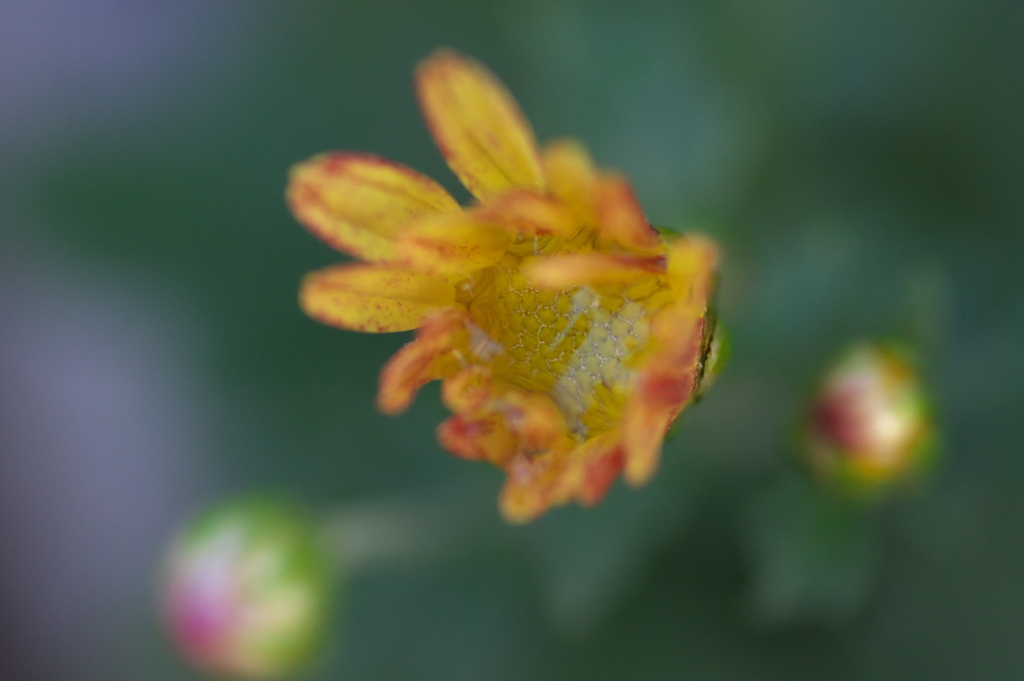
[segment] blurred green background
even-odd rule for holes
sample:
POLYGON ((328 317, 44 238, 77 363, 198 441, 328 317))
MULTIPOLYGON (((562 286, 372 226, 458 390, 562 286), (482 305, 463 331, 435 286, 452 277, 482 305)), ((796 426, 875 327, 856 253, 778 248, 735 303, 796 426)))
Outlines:
POLYGON ((394 554, 352 570, 330 649, 309 674, 310 679, 1005 679, 1024 678, 1024 476, 1019 420, 1024 406, 1024 38, 1024 5, 1016 0, 916 0, 468 1, 0 0, 0 619, 0 678, 169 681, 196 678, 164 641, 154 609, 153 581, 164 545, 177 523, 208 504, 253 489, 276 491, 395 532, 394 554), (616 486, 597 510, 561 509, 525 529, 502 525, 494 505, 502 474, 441 453, 432 433, 444 412, 432 387, 397 421, 375 413, 376 372, 409 335, 367 336, 321 327, 301 315, 294 298, 302 273, 342 259, 295 224, 282 201, 287 167, 321 150, 372 151, 421 169, 466 199, 425 133, 410 86, 415 62, 445 44, 488 63, 517 96, 541 140, 569 134, 585 140, 600 164, 628 172, 652 223, 708 232, 725 247, 720 309, 734 336, 734 360, 666 449, 662 473, 642 492, 616 486), (822 366, 852 339, 897 338, 916 346, 937 404, 944 444, 940 463, 927 483, 862 516, 835 515, 812 495, 795 464, 795 431, 822 366), (402 546, 402 520, 434 513, 439 519, 402 546))

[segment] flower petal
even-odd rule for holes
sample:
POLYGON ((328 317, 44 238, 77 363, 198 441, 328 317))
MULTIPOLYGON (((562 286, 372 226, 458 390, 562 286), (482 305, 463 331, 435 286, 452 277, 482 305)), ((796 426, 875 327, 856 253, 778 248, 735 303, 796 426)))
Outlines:
POLYGON ((568 442, 540 456, 519 456, 512 460, 507 468, 508 478, 499 498, 500 509, 507 522, 523 523, 532 521, 552 507, 564 504, 573 499, 585 505, 594 505, 602 499, 622 469, 623 463, 622 448, 615 434, 606 433, 574 447, 568 442))
POLYGON ((453 308, 447 308, 427 318, 419 329, 415 340, 407 344, 390 359, 383 369, 380 378, 377 405, 381 412, 394 415, 405 411, 411 404, 420 388, 430 381, 441 377, 443 360, 460 341, 464 346, 466 333, 464 325, 467 317, 465 311, 453 308))
POLYGON ((510 240, 508 232, 500 228, 482 224, 468 213, 456 213, 430 218, 417 222, 402 230, 397 239, 399 252, 409 265, 421 270, 443 274, 465 273, 492 265, 499 260, 506 251, 510 240))
POLYGON ((563 254, 535 258, 527 266, 527 273, 534 286, 555 289, 563 289, 580 286, 615 285, 623 285, 631 283, 645 276, 664 272, 664 259, 657 257, 639 257, 623 254, 595 252, 563 254))
POLYGON ((476 61, 446 49, 439 51, 420 64, 416 78, 417 93, 424 116, 433 137, 451 169, 475 197, 483 199, 511 188, 522 187, 540 189, 544 186, 537 147, 532 131, 515 101, 496 77, 476 61))
POLYGON ((706 309, 714 284, 714 276, 717 269, 719 256, 717 247, 709 239, 693 234, 687 234, 674 241, 670 246, 667 261, 667 269, 669 285, 679 300, 698 309, 706 309))
POLYGON ((392 240, 399 229, 412 221, 428 215, 459 211, 458 203, 436 182, 412 169, 372 155, 342 152, 316 156, 293 167, 287 192, 287 200, 296 218, 314 234, 330 245, 342 251, 372 262, 393 261, 399 258, 392 240))
POLYGON ((527 190, 514 190, 504 193, 473 210, 474 215, 487 223, 502 227, 511 233, 530 236, 545 235, 554 235, 567 238, 573 236, 578 230, 580 226, 571 210, 558 200, 527 190))
POLYGON ((571 453, 575 467, 579 470, 574 495, 583 505, 593 505, 601 501, 623 468, 623 450, 615 433, 607 433, 584 442, 571 453))
POLYGON ((637 486, 644 484, 652 477, 658 466, 662 442, 669 425, 686 404, 694 390, 697 378, 697 366, 700 356, 704 316, 695 316, 689 307, 682 302, 660 311, 652 322, 652 339, 657 348, 644 361, 622 419, 622 439, 625 457, 625 477, 630 484, 637 486))
POLYGON ((600 180, 597 191, 598 229, 600 236, 629 250, 640 253, 649 253, 658 249, 661 244, 660 236, 648 223, 628 181, 624 177, 613 175, 600 180))
POLYGON ((553 506, 565 503, 568 499, 560 493, 559 484, 565 474, 569 464, 567 452, 557 451, 533 457, 520 456, 513 459, 507 469, 508 476, 499 496, 499 509, 506 522, 517 524, 523 524, 534 520, 553 506))
POLYGON ((520 450, 528 454, 543 452, 553 447, 568 434, 564 418, 555 403, 545 395, 523 390, 509 389, 496 401, 497 407, 503 415, 510 430, 517 435, 520 445, 520 450))
POLYGON ((442 384, 441 393, 442 401, 447 408, 456 413, 477 413, 483 411, 492 394, 492 384, 490 371, 479 365, 472 364, 446 378, 442 384))
POLYGON ((440 424, 437 430, 438 442, 448 451, 461 458, 487 461, 502 467, 518 452, 518 441, 515 435, 509 431, 501 414, 490 412, 474 416, 456 414, 440 424))
POLYGON ((633 486, 645 483, 655 472, 665 431, 689 401, 697 385, 708 303, 713 289, 718 253, 713 243, 701 236, 687 235, 672 243, 667 258, 668 281, 676 300, 656 315, 652 321, 651 334, 655 349, 644 362, 624 415, 622 428, 626 459, 626 478, 633 486))
POLYGON ((597 169, 586 148, 574 139, 561 139, 548 144, 544 149, 544 174, 548 184, 548 192, 555 196, 571 210, 581 225, 597 225, 597 169))
POLYGON ((479 365, 470 365, 446 378, 443 383, 441 392, 443 403, 456 414, 441 424, 437 431, 439 442, 445 449, 459 457, 475 460, 485 460, 503 468, 520 449, 519 437, 510 429, 504 414, 494 407, 499 395, 488 370, 479 365))
POLYGON ((348 329, 366 332, 381 332, 402 331, 417 328, 428 314, 455 303, 455 289, 450 283, 436 277, 395 266, 356 264, 345 264, 327 268, 307 274, 300 292, 300 305, 309 316, 323 323, 348 329))

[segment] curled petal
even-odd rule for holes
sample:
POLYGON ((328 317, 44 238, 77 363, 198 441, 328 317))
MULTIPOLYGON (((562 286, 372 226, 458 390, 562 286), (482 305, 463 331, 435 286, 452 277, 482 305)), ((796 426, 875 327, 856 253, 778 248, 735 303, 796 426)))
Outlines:
POLYGON ((591 439, 582 444, 570 454, 577 472, 574 497, 583 505, 593 505, 601 501, 622 469, 624 461, 622 448, 615 434, 609 433, 591 439))
POLYGON ((499 498, 500 510, 508 522, 521 523, 532 521, 552 507, 566 503, 574 499, 585 505, 594 505, 602 499, 622 469, 623 463, 623 452, 616 435, 609 433, 591 439, 575 447, 567 442, 540 456, 519 456, 512 460, 507 468, 508 478, 499 498))
POLYGON ((461 309, 447 308, 427 318, 419 329, 415 340, 407 344, 387 362, 381 373, 377 400, 378 410, 388 414, 397 414, 406 410, 411 404, 420 388, 428 382, 441 377, 441 362, 460 341, 464 344, 466 313, 461 309))
POLYGON ((626 478, 634 486, 646 482, 656 469, 666 431, 688 402, 697 384, 702 342, 705 338, 705 326, 708 322, 707 312, 718 261, 718 251, 710 241, 699 237, 687 236, 673 243, 668 253, 668 280, 676 301, 655 315, 651 324, 651 337, 654 349, 643 365, 623 418, 623 440, 626 452, 626 478))
POLYGON ((658 249, 662 242, 657 233, 648 223, 629 183, 621 176, 613 175, 600 180, 597 191, 598 230, 601 237, 631 251, 642 253, 649 253, 658 249))
POLYGON ((543 179, 536 142, 533 133, 515 101, 496 77, 478 62, 449 50, 440 50, 419 65, 416 77, 417 95, 431 134, 451 169, 474 196, 483 199, 512 188, 543 189, 543 179))
POLYGON ((486 407, 487 402, 492 396, 492 386, 490 372, 480 365, 471 365, 446 378, 442 384, 441 395, 444 405, 454 413, 481 413, 486 407))
POLYGON ((472 416, 457 414, 444 421, 437 429, 437 436, 441 445, 454 455, 471 460, 485 460, 502 467, 515 455, 518 449, 518 442, 516 436, 508 430, 502 416, 497 413, 491 412, 472 416))
POLYGON ((440 425, 437 431, 439 442, 444 448, 459 457, 475 460, 486 460, 502 467, 520 450, 519 438, 511 429, 505 416, 496 406, 501 393, 496 389, 489 371, 478 365, 470 365, 446 378, 442 386, 442 399, 444 404, 456 414, 440 425))
POLYGON ((287 192, 287 200, 296 218, 314 234, 333 247, 371 262, 395 261, 399 258, 393 241, 397 231, 411 221, 430 215, 459 211, 459 205, 441 186, 429 178, 405 166, 367 154, 347 153, 334 153, 316 156, 293 167, 287 192))
POLYGON ((685 304, 679 303, 661 311, 652 322, 652 335, 656 348, 644 363, 624 412, 621 427, 625 458, 625 475, 628 482, 635 486, 646 483, 656 471, 665 434, 672 421, 687 403, 696 384, 704 320, 702 316, 694 316, 685 304))
POLYGON ((323 323, 347 329, 368 332, 383 332, 402 331, 417 328, 429 314, 455 303, 455 288, 443 279, 394 266, 383 265, 346 264, 322 269, 307 275, 300 290, 300 305, 309 316, 323 323))
POLYGON ((542 394, 516 390, 509 390, 497 400, 497 406, 503 415, 510 430, 517 435, 520 445, 520 450, 529 453, 543 452, 553 447, 567 432, 565 421, 560 411, 551 399, 542 394))
POLYGON ((679 300, 695 309, 704 310, 713 292, 715 274, 719 260, 718 249, 711 241, 701 236, 689 234, 676 240, 670 247, 667 259, 668 283, 679 300))
POLYGON ((645 276, 664 272, 664 258, 656 257, 640 257, 622 254, 595 252, 555 255, 533 259, 526 270, 532 284, 541 287, 555 289, 562 289, 580 286, 621 285, 632 283, 645 276))
POLYGON ((597 171, 591 158, 584 146, 575 140, 564 139, 553 142, 546 146, 543 157, 543 165, 549 192, 566 205, 575 215, 578 221, 584 225, 596 225, 597 217, 595 202, 598 177, 597 171))
POLYGON ((528 190, 514 190, 505 193, 476 209, 472 212, 486 223, 499 226, 513 234, 520 234, 529 236, 546 235, 554 235, 567 238, 572 236, 579 230, 579 225, 572 211, 559 201, 528 190))
POLYGON ((481 223, 469 214, 460 212, 431 218, 415 223, 401 231, 397 239, 399 252, 408 264, 420 270, 442 274, 461 274, 493 265, 504 255, 511 238, 505 230, 481 223))
POLYGON ((479 419, 490 423, 494 418, 501 424, 502 429, 513 436, 517 452, 532 454, 545 451, 560 443, 566 435, 567 430, 563 416, 552 400, 544 395, 497 385, 491 380, 490 373, 478 366, 469 366, 446 379, 442 389, 442 398, 445 404, 464 420, 460 427, 479 419))
POLYGON ((645 403, 626 412, 623 421, 623 435, 626 458, 625 477, 628 483, 633 486, 645 485, 654 475, 660 462, 661 449, 665 435, 672 421, 672 409, 656 408, 645 403))
POLYGON ((565 503, 567 499, 559 484, 567 471, 569 462, 567 452, 551 452, 534 457, 519 456, 512 460, 507 469, 508 476, 499 496, 499 509, 507 522, 521 524, 534 520, 553 506, 565 503))

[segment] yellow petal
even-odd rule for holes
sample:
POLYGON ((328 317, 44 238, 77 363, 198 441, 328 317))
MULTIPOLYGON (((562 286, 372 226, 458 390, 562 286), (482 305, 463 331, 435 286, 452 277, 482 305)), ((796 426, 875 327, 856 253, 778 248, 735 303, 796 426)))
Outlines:
POLYGON ((459 211, 459 205, 441 186, 429 178, 407 167, 371 155, 351 153, 335 153, 316 156, 292 168, 287 194, 287 199, 297 219, 313 233, 331 246, 371 262, 395 261, 399 258, 393 242, 396 232, 402 227, 424 216, 459 211))
POLYGON ((517 456, 510 463, 507 469, 508 476, 499 496, 499 508, 502 515, 507 522, 515 524, 523 524, 534 520, 553 506, 565 503, 567 499, 564 493, 560 493, 560 484, 567 472, 570 462, 566 452, 556 451, 533 457, 517 456))
POLYGON ((484 410, 493 393, 493 387, 489 370, 477 364, 471 364, 447 377, 442 384, 441 393, 442 401, 447 408, 456 413, 478 413, 484 410))
POLYGON ((551 508, 574 499, 585 505, 594 505, 602 499, 623 468, 623 450, 615 434, 607 433, 575 446, 570 442, 563 443, 550 452, 533 456, 517 456, 510 461, 507 467, 508 478, 499 498, 500 509, 506 521, 519 524, 532 521, 551 508))
POLYGON ((522 390, 509 389, 497 401, 497 406, 504 415, 509 429, 518 437, 521 451, 532 454, 549 450, 568 434, 564 418, 555 403, 546 395, 522 390))
POLYGON ((662 242, 657 233, 648 223, 627 180, 620 176, 611 176, 601 179, 597 189, 598 227, 600 236, 634 252, 649 253, 658 249, 662 242))
POLYGON ((300 305, 309 316, 323 323, 342 328, 366 332, 383 332, 402 331, 417 328, 428 314, 453 304, 455 300, 455 289, 450 283, 436 277, 395 266, 382 265, 346 264, 320 270, 307 275, 300 292, 300 305))
POLYGON ((594 505, 602 499, 623 468, 623 451, 616 433, 607 433, 586 441, 572 451, 571 457, 577 472, 573 482, 574 488, 573 496, 583 505, 594 505))
POLYGON ((563 139, 551 143, 544 149, 543 164, 549 192, 563 202, 576 216, 582 225, 595 225, 596 219, 595 194, 598 176, 593 162, 585 147, 575 140, 563 139))
POLYGON ((378 409, 384 413, 393 415, 405 411, 412 403, 419 389, 428 382, 441 377, 443 370, 443 359, 456 345, 466 333, 464 326, 466 315, 464 311, 453 308, 447 308, 427 318, 419 329, 415 340, 405 345, 387 363, 381 372, 377 402, 378 409))
POLYGON ((418 98, 431 134, 450 167, 472 194, 481 199, 512 188, 544 188, 537 147, 532 131, 515 101, 496 77, 478 62, 448 50, 440 50, 419 65, 416 78, 418 98))
POLYGON ((468 213, 457 213, 419 221, 402 230, 397 239, 399 253, 410 266, 425 271, 446 274, 463 273, 487 267, 498 261, 506 251, 510 240, 508 232, 502 229, 482 224, 468 213))
POLYGON ((519 234, 528 236, 553 235, 568 238, 573 236, 581 226, 571 210, 564 204, 556 199, 540 195, 530 190, 513 190, 503 194, 473 210, 473 214, 486 223, 499 226, 513 234, 519 234))
POLYGON ((672 420, 671 413, 662 409, 636 409, 624 416, 623 427, 624 449, 626 453, 625 480, 634 487, 645 484, 654 476, 660 463, 661 449, 665 434, 672 420))
POLYGON ((631 283, 645 276, 664 272, 664 258, 639 257, 621 254, 594 252, 579 253, 538 257, 529 262, 526 268, 531 283, 540 287, 554 289, 563 289, 581 286, 620 285, 631 283))
POLYGON ((498 466, 504 466, 518 451, 518 442, 516 436, 507 427, 503 417, 496 412, 485 412, 478 415, 469 416, 461 414, 456 414, 440 424, 437 430, 438 442, 449 452, 461 458, 488 461, 498 466))
POLYGON ((621 428, 625 459, 625 477, 630 484, 637 486, 645 483, 652 477, 658 466, 662 442, 669 425, 688 402, 696 383, 697 364, 699 360, 704 318, 693 316, 686 305, 678 303, 658 312, 652 323, 652 336, 658 347, 644 361, 623 416, 621 428))
POLYGON ((670 286, 680 302, 701 310, 705 308, 713 291, 715 274, 719 257, 717 248, 711 240, 697 235, 689 234, 679 238, 670 245, 667 260, 668 279, 670 286))

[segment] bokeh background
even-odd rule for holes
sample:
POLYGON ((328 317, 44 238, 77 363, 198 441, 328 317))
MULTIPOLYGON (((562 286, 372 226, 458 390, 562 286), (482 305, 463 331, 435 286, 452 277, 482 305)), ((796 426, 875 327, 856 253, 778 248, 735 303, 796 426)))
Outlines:
POLYGON ((308 674, 309 679, 873 679, 1024 679, 1024 462, 1021 444, 1024 371, 1024 5, 1016 0, 632 0, 413 1, 0 0, 0 678, 16 680, 174 681, 197 678, 166 644, 155 613, 153 585, 163 547, 176 526, 200 508, 248 490, 276 490, 364 530, 347 583, 329 649, 308 674), (433 427, 444 415, 435 389, 426 389, 411 413, 395 421, 373 411, 376 372, 408 335, 364 336, 321 327, 302 316, 294 299, 302 273, 342 259, 295 224, 282 200, 289 165, 328 148, 373 151, 425 171, 465 198, 424 131, 410 85, 414 64, 442 44, 477 56, 506 80, 543 140, 570 133, 586 141, 601 164, 628 172, 653 223, 709 232, 725 246, 720 309, 734 336, 734 358, 719 383, 666 448, 662 474, 641 492, 617 485, 601 508, 558 510, 526 529, 503 526, 494 507, 500 472, 452 459, 435 445, 433 427), (941 459, 927 482, 854 519, 823 514, 796 463, 796 428, 820 370, 847 342, 860 337, 900 339, 916 348, 935 400, 944 440, 941 459))

